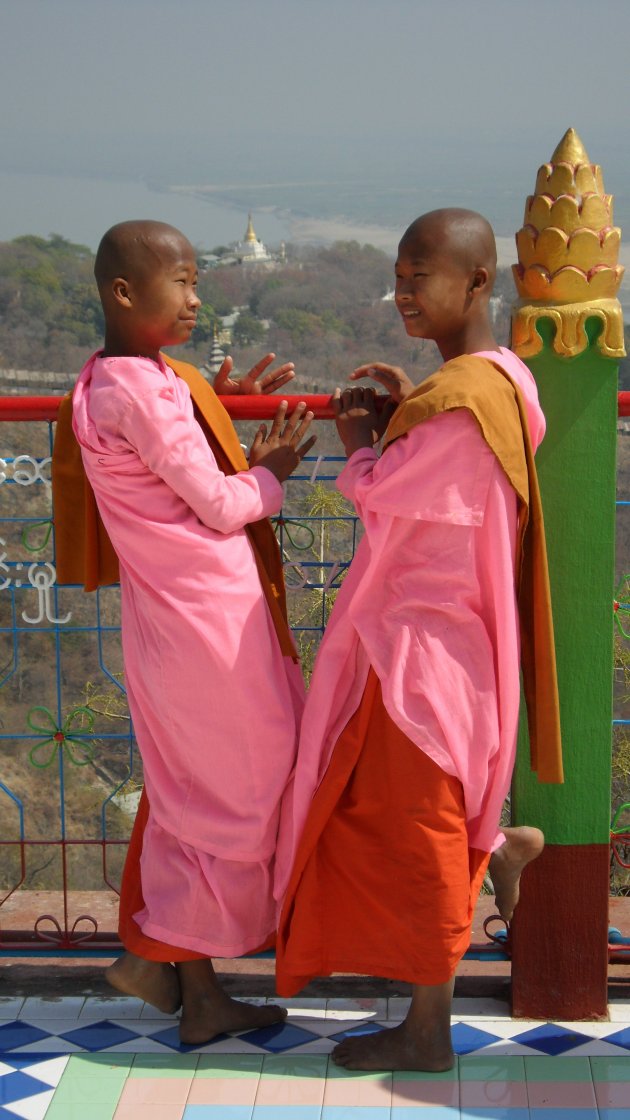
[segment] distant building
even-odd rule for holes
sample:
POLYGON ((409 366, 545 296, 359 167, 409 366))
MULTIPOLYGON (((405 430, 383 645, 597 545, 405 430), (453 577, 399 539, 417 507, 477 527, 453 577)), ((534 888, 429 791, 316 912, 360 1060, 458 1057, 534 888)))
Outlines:
POLYGON ((276 266, 278 262, 284 263, 286 259, 286 250, 283 242, 278 253, 272 254, 257 236, 253 224, 251 212, 249 213, 247 227, 243 240, 230 245, 228 252, 219 256, 209 253, 199 256, 199 264, 202 269, 210 269, 239 264, 249 266, 272 268, 276 266))
POLYGON ((219 371, 225 358, 225 354, 219 343, 216 330, 215 329, 213 340, 208 357, 205 362, 201 367, 201 372, 208 381, 212 382, 215 376, 219 371))
POLYGON ((246 232, 243 241, 236 243, 234 254, 240 263, 250 265, 267 264, 273 262, 274 259, 265 246, 258 238, 254 230, 251 213, 248 216, 248 223, 246 232))

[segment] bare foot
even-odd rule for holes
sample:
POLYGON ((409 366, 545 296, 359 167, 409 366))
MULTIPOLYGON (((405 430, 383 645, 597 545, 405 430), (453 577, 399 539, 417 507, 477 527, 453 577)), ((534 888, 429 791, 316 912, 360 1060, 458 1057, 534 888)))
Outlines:
POLYGON ((449 1042, 435 1040, 412 1030, 405 1021, 398 1026, 365 1036, 345 1039, 332 1052, 333 1061, 338 1065, 355 1070, 413 1070, 431 1072, 441 1072, 453 1068, 455 1058, 449 1042))
POLYGON ((520 877, 525 866, 540 855, 544 847, 544 835, 540 829, 528 826, 502 828, 506 838, 505 843, 490 856, 489 871, 495 891, 496 905, 499 913, 506 922, 511 920, 519 899, 520 877))
POLYGON ((182 1044, 199 1046, 208 1042, 218 1034, 245 1031, 277 1024, 285 1020, 288 1014, 285 1008, 275 1005, 258 1006, 234 1000, 221 992, 209 998, 203 994, 198 1000, 186 1000, 180 1023, 180 1040, 182 1044))
POLYGON ((180 985, 176 970, 171 964, 146 960, 131 953, 127 952, 104 971, 109 984, 123 994, 138 997, 166 1014, 174 1014, 181 1005, 180 985))

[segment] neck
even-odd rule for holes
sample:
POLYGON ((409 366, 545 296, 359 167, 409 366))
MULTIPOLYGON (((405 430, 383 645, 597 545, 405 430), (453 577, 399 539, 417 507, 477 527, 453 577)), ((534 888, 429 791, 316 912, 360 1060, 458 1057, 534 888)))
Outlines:
POLYGON ((466 324, 459 334, 435 341, 445 362, 465 354, 469 354, 484 351, 499 351, 500 347, 495 338, 489 322, 484 318, 482 322, 466 324))
POLYGON ((104 357, 128 356, 135 357, 145 357, 157 362, 159 357, 159 349, 144 345, 139 341, 117 330, 106 327, 104 344, 102 353, 104 357))

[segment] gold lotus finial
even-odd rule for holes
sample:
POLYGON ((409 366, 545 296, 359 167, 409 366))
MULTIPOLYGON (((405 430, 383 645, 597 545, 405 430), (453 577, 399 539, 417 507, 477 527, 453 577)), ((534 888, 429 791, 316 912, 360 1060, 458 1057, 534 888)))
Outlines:
POLYGON ((555 164, 565 162, 571 164, 590 164, 589 157, 583 144, 575 129, 569 128, 564 135, 551 156, 550 164, 555 164))
POLYGON ((601 167, 591 164, 582 141, 574 129, 570 127, 556 147, 550 161, 539 168, 536 179, 535 193, 527 198, 523 226, 516 235, 518 262, 512 269, 521 301, 513 318, 513 341, 523 356, 537 351, 541 344, 532 327, 535 315, 544 312, 565 326, 571 321, 570 342, 562 342, 562 331, 557 331, 555 346, 561 353, 577 353, 583 347, 580 335, 586 316, 596 315, 605 320, 606 330, 601 337, 600 346, 610 357, 623 353, 623 325, 620 308, 616 296, 624 271, 618 260, 621 230, 613 225, 613 198, 604 191, 601 167), (527 323, 526 340, 521 329, 527 323))

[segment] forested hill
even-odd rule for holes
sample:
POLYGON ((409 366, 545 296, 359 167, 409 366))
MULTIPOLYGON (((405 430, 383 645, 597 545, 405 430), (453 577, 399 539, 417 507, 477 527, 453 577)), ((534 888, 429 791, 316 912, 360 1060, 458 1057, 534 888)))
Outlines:
MULTIPOLYGON (((207 359, 215 327, 222 329, 222 319, 240 309, 228 348, 241 371, 247 369, 262 353, 273 350, 281 361, 295 360, 302 390, 324 392, 345 381, 348 373, 359 363, 379 359, 403 366, 417 381, 439 361, 432 344, 408 340, 392 301, 382 299, 393 288, 393 262, 383 251, 355 242, 338 242, 328 248, 287 248, 286 260, 269 269, 258 266, 225 265, 201 273, 199 290, 203 303, 190 345, 179 350, 179 356, 201 365, 207 359)), ((93 275, 93 252, 54 234, 47 239, 28 235, 0 245, 0 370, 53 371, 72 379, 89 353, 102 343, 103 320, 93 275)), ((510 271, 501 270, 497 283, 497 330, 503 342, 507 339, 509 308, 514 292, 510 271)))

